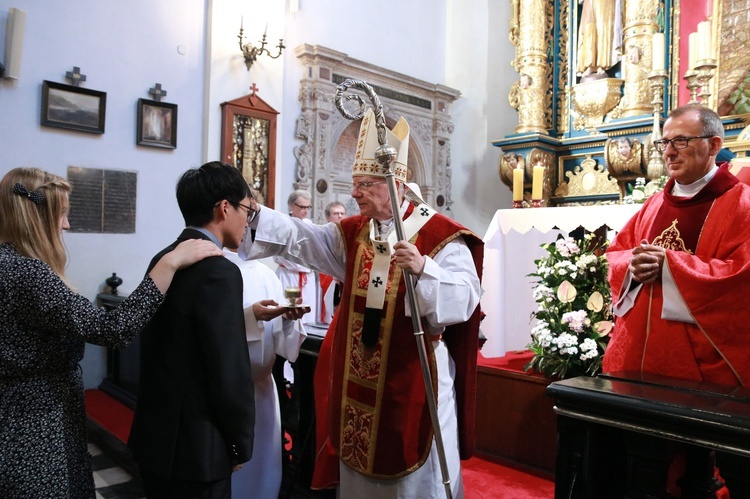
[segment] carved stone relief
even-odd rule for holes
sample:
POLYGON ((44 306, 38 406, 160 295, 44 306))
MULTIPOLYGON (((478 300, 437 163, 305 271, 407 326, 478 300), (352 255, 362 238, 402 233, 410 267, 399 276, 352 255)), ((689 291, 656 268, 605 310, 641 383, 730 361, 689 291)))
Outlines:
MULTIPOLYGON (((460 92, 451 88, 423 81, 351 58, 344 54, 318 45, 301 45, 294 50, 306 70, 300 84, 299 98, 301 106, 294 137, 303 142, 294 146, 294 155, 297 160, 294 187, 309 190, 313 199, 313 212, 311 216, 315 222, 325 222, 324 209, 330 201, 340 201, 346 205, 348 214, 358 213, 358 207, 350 196, 351 172, 356 148, 360 122, 347 120, 335 109, 333 98, 337 86, 347 78, 360 79, 371 85, 383 104, 387 126, 391 129, 402 115, 410 125, 410 137, 408 163, 408 181, 418 184, 424 200, 440 212, 447 212, 452 204, 451 190, 450 142, 454 127, 449 111, 450 104, 460 96, 460 92)), ((361 94, 369 106, 368 99, 361 94)), ((359 91, 350 89, 348 93, 359 91)))

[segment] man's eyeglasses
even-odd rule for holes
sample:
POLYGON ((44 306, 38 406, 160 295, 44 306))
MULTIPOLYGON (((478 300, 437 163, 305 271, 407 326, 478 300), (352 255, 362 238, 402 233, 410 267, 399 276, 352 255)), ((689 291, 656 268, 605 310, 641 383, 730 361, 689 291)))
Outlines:
POLYGON ((309 210, 311 209, 311 205, 301 205, 295 202, 296 203, 293 203, 295 206, 302 210, 309 210))
POLYGON ((714 135, 707 135, 703 136, 679 137, 672 139, 665 139, 654 141, 653 143, 655 147, 660 153, 664 153, 666 150, 668 145, 672 144, 672 147, 678 150, 687 148, 690 140, 699 139, 705 139, 712 138, 714 135))
POLYGON ((353 191, 356 189, 362 192, 367 190, 374 185, 386 183, 386 180, 380 181, 369 181, 355 182, 350 185, 351 191, 353 191))
POLYGON ((247 206, 241 203, 238 203, 238 205, 246 210, 247 214, 247 223, 250 224, 254 220, 257 215, 258 211, 257 210, 253 210, 250 206, 247 206))
MULTIPOLYGON (((247 223, 249 224, 256 218, 258 211, 259 210, 254 210, 250 207, 239 202, 236 204, 240 206, 240 207, 244 208, 247 213, 246 220, 247 218, 247 223)), ((215 208, 221 205, 221 200, 214 205, 214 209, 215 208)))

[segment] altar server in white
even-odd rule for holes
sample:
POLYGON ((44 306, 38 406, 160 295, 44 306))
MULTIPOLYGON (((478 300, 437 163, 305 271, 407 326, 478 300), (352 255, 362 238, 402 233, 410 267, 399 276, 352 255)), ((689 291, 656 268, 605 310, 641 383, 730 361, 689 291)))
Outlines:
MULTIPOLYGON (((318 289, 315 272, 305 265, 280 256, 276 256, 272 259, 278 264, 276 273, 283 287, 299 287, 301 291, 302 302, 310 307, 312 313, 304 319, 314 322, 319 321, 318 308, 318 289)), ((290 216, 312 224, 308 216, 312 207, 312 200, 309 192, 301 189, 293 190, 288 199, 288 211, 290 216)))
POLYGON ((241 260, 236 253, 225 250, 225 256, 239 266, 243 279, 243 302, 247 343, 250 359, 252 377, 255 387, 255 436, 252 459, 232 475, 232 499, 275 498, 279 496, 282 474, 282 433, 278 395, 272 374, 272 370, 277 353, 291 362, 296 360, 302 343, 306 337, 301 320, 297 320, 304 312, 309 312, 309 308, 292 310, 286 309, 285 316, 279 315, 269 320, 259 320, 274 304, 286 305, 281 283, 272 270, 262 263, 241 260))

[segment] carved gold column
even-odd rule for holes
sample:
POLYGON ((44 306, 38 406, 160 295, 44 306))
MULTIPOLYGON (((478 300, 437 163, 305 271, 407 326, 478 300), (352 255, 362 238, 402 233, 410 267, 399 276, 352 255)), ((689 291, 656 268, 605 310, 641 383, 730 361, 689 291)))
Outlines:
POLYGON ((546 91, 548 84, 548 72, 546 32, 548 31, 546 9, 547 0, 526 0, 512 4, 514 8, 513 16, 518 16, 518 29, 516 33, 511 32, 511 41, 517 35, 516 57, 511 64, 520 75, 520 80, 513 84, 509 98, 512 106, 518 110, 519 121, 514 133, 538 133, 547 134, 545 116, 547 105, 546 91))
POLYGON ((625 82, 623 88, 623 97, 618 107, 618 116, 623 117, 637 116, 652 113, 653 109, 652 100, 653 95, 648 77, 652 69, 653 58, 652 49, 652 35, 660 30, 656 20, 658 15, 665 16, 660 11, 660 0, 629 0, 623 2, 624 12, 622 72, 625 82))

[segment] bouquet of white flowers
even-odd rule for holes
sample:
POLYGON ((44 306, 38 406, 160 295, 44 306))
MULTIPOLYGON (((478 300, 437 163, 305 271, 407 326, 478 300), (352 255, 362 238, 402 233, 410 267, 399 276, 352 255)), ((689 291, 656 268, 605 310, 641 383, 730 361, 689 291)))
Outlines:
POLYGON ((539 279, 533 291, 539 309, 534 314, 538 322, 531 332, 532 342, 527 346, 535 355, 524 368, 560 379, 583 375, 595 376, 601 369, 602 358, 613 324, 610 308, 611 296, 607 276, 608 264, 604 254, 608 241, 588 233, 581 241, 560 236, 556 242, 541 245, 547 252, 547 256, 536 260, 537 271, 529 275, 539 279))
POLYGON ((652 180, 647 183, 644 177, 638 177, 633 186, 629 188, 631 192, 623 198, 623 204, 642 204, 652 195, 663 190, 669 178, 668 176, 662 176, 653 180, 652 180))

